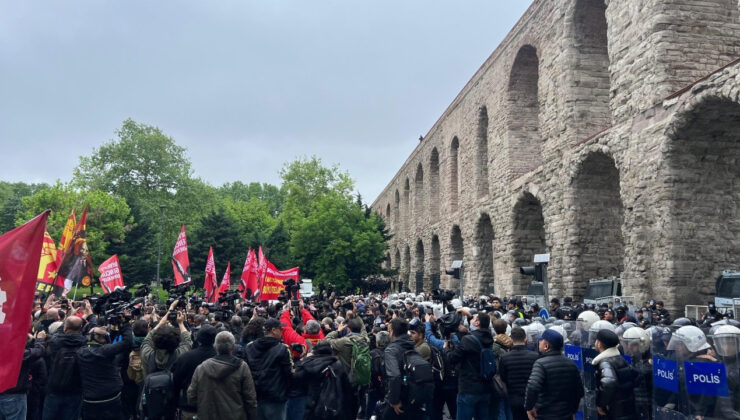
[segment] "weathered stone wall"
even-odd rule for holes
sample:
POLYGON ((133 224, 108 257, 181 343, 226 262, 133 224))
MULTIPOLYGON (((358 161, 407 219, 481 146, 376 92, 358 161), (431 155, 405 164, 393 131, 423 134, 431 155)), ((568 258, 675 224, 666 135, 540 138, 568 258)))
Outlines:
MULTIPOLYGON (((614 275, 623 277, 626 295, 661 297, 674 309, 689 301, 700 303, 712 295, 715 274, 725 267, 740 268, 740 220, 737 216, 740 186, 740 107, 738 103, 739 63, 717 71, 740 56, 740 18, 735 0, 560 0, 535 2, 457 96, 371 207, 386 218, 392 233, 388 265, 399 269, 399 280, 415 291, 417 275, 429 290, 435 277, 456 259, 464 259, 466 293, 493 289, 499 295, 524 293, 528 279, 521 277, 517 267, 531 263, 534 253, 551 252, 551 294, 581 296, 589 277, 614 275)), ((449 276, 441 275, 442 286, 455 287, 449 276)))

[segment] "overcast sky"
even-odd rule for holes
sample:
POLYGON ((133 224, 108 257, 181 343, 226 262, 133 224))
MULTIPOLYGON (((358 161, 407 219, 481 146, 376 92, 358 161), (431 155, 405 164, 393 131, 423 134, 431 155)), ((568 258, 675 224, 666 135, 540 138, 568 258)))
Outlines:
POLYGON ((278 171, 284 162, 315 154, 327 164, 337 163, 351 174, 366 201, 373 201, 431 126, 528 7, 532 0, 282 1, 278 0, 198 1, 64 1, 3 1, 0 8, 0 180, 31 182, 69 180, 80 155, 89 155, 93 148, 108 140, 126 118, 157 126, 187 148, 196 175, 215 185, 230 181, 279 183, 278 171))

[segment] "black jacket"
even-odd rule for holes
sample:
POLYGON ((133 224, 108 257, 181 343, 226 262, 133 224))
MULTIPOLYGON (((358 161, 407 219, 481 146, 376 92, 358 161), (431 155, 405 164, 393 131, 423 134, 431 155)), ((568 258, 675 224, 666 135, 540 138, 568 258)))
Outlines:
POLYGON ((263 337, 246 345, 247 361, 251 370, 257 393, 257 401, 262 401, 279 403, 287 401, 287 391, 293 372, 292 358, 288 347, 282 343, 280 339, 271 337, 263 337))
MULTIPOLYGON (((50 338, 48 343, 49 363, 49 377, 52 378, 56 363, 56 357, 58 352, 65 347, 76 351, 86 345, 87 341, 86 337, 79 333, 71 334, 66 334, 62 332, 58 332, 50 338)), ((56 387, 54 383, 50 380, 46 391, 50 394, 60 395, 81 394, 81 385, 71 389, 70 388, 60 389, 56 387)), ((79 369, 76 373, 79 380, 79 369)), ((81 381, 76 381, 80 383, 81 381)))
POLYGON ((579 403, 584 394, 583 384, 576 364, 558 352, 551 351, 544 354, 535 362, 527 385, 524 406, 526 410, 537 409, 538 419, 571 419, 578 408, 579 403))
POLYGON ((524 401, 526 388, 534 363, 539 357, 537 353, 527 350, 524 345, 516 345, 512 347, 511 351, 503 355, 499 363, 499 374, 502 380, 506 383, 509 401, 512 406, 524 406, 524 401))
POLYGON ((171 368, 173 375, 173 382, 175 394, 178 399, 178 407, 191 412, 196 412, 196 408, 187 404, 187 390, 190 384, 196 368, 204 361, 212 357, 216 356, 216 352, 213 346, 206 346, 198 347, 183 354, 175 361, 171 368))
MULTIPOLYGON (((306 357, 298 362, 296 365, 295 379, 306 384, 307 395, 304 419, 309 420, 313 418, 312 413, 318 400, 321 389, 321 384, 325 375, 323 371, 329 366, 337 377, 338 376, 343 384, 342 389, 346 390, 347 394, 335 396, 343 401, 341 407, 349 407, 349 398, 353 397, 351 387, 348 375, 345 369, 339 360, 331 354, 317 354, 310 357, 306 357)), ((344 418, 346 413, 339 417, 344 418)))
POLYGON ((121 328, 121 340, 115 343, 102 345, 92 342, 88 347, 84 347, 77 351, 78 361, 82 382, 83 399, 93 401, 111 398, 121 391, 123 384, 120 372, 120 368, 116 363, 116 355, 129 352, 134 343, 130 324, 125 322, 121 328))
POLYGON ((634 392, 636 373, 627 363, 625 359, 618 354, 599 361, 596 367, 596 406, 606 408, 607 414, 604 418, 611 420, 628 420, 636 418, 634 392))
MULTIPOLYGON (((483 394, 492 392, 492 383, 484 380, 480 375, 480 357, 481 347, 475 339, 468 334, 463 337, 458 345, 449 355, 449 362, 459 367, 457 371, 458 377, 458 392, 462 394, 483 394)), ((484 348, 492 348, 493 344, 493 338, 489 329, 484 330, 476 330, 471 333, 477 337, 484 348)))
POLYGON ((15 387, 5 390, 2 394, 26 394, 31 388, 32 383, 30 374, 32 365, 43 357, 45 349, 41 340, 33 340, 35 341, 27 344, 24 350, 20 372, 15 387))
POLYGON ((395 405, 402 401, 403 376, 402 369, 404 354, 407 351, 415 349, 413 340, 406 333, 401 336, 394 339, 386 348, 384 352, 385 361, 386 377, 388 388, 387 398, 390 403, 395 405))

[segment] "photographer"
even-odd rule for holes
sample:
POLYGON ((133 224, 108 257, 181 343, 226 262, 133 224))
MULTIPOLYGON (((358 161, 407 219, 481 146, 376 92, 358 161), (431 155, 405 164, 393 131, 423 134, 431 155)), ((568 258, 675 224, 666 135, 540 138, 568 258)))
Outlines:
POLYGON ((176 301, 171 304, 170 309, 143 341, 141 348, 141 355, 143 371, 145 376, 149 374, 150 359, 154 357, 154 363, 157 369, 168 369, 178 357, 192 348, 191 334, 184 326, 184 315, 180 312, 174 312, 179 301, 176 301), (167 323, 171 324, 176 323, 179 329, 176 329, 167 323))
POLYGON ((112 343, 110 334, 105 327, 95 327, 91 329, 88 346, 79 350, 77 354, 83 392, 83 419, 122 419, 121 391, 123 384, 120 372, 120 367, 115 363, 116 356, 126 354, 133 345, 133 339, 130 323, 122 320, 120 330, 121 340, 116 343, 112 343))
POLYGON ((76 316, 70 316, 65 319, 63 329, 59 329, 49 340, 48 346, 49 360, 49 376, 47 386, 47 393, 44 403, 43 416, 44 420, 56 419, 67 420, 77 420, 80 414, 82 402, 82 392, 79 369, 77 361, 77 351, 86 344, 87 340, 81 333, 83 324, 82 319, 76 316))
MULTIPOLYGON (((447 321, 446 329, 442 333, 443 339, 435 337, 432 323, 436 322, 434 315, 427 313, 425 316, 425 337, 427 342, 432 349, 434 358, 439 357, 442 362, 436 368, 442 370, 442 380, 435 374, 435 393, 430 412, 430 418, 433 420, 442 420, 444 405, 446 404, 451 417, 456 418, 457 405, 456 400, 458 386, 456 369, 448 362, 449 353, 457 346, 459 342, 457 334, 451 331, 455 318, 459 326, 459 315, 456 319, 454 315, 447 318, 452 318, 452 322, 447 321)), ((433 366, 435 366, 434 359, 433 360, 433 366)))

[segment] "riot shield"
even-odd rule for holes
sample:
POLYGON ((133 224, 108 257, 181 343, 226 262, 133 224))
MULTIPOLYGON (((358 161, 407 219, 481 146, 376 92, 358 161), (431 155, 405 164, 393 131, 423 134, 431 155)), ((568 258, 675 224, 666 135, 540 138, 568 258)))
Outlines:
POLYGON ((730 386, 728 382, 728 366, 719 358, 708 343, 704 334, 699 328, 692 326, 684 326, 675 331, 667 329, 666 334, 670 334, 668 345, 663 348, 666 338, 653 345, 652 365, 653 369, 653 400, 654 416, 655 420, 672 419, 722 419, 735 418, 732 413, 734 404, 730 392, 730 386))
POLYGON ((712 343, 718 361, 724 365, 727 378, 727 396, 717 396, 715 410, 715 416, 719 418, 734 419, 740 419, 740 330, 736 327, 728 325, 726 325, 713 329, 712 336, 708 337, 712 343))
MULTIPOLYGON (((575 345, 571 344, 564 344, 564 355, 575 363, 583 379, 583 358, 582 349, 579 345, 575 345)), ((581 420, 585 418, 584 416, 585 410, 584 400, 582 399, 579 405, 579 409, 575 416, 575 420, 581 420)))
POLYGON ((632 367, 635 375, 633 383, 634 387, 635 405, 635 409, 636 417, 642 419, 652 419, 652 384, 653 374, 652 369, 650 335, 643 329, 639 327, 634 327, 629 331, 625 331, 620 338, 620 342, 623 352, 623 356, 632 367))

